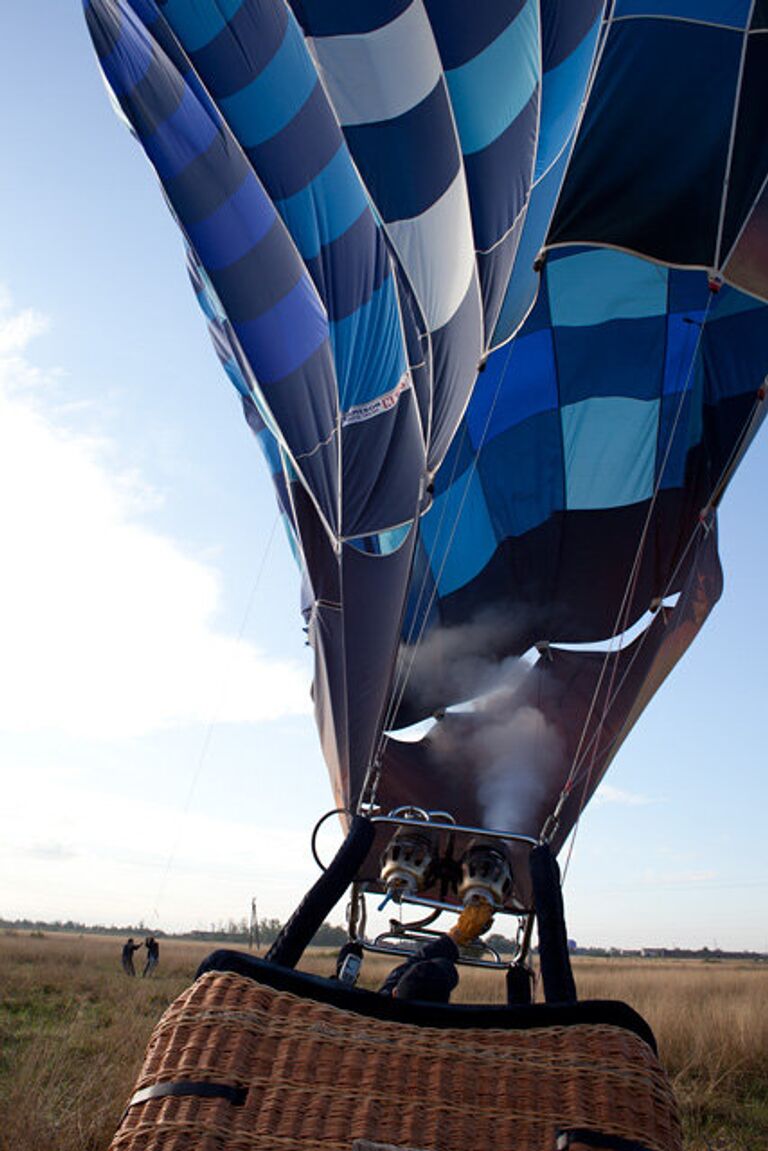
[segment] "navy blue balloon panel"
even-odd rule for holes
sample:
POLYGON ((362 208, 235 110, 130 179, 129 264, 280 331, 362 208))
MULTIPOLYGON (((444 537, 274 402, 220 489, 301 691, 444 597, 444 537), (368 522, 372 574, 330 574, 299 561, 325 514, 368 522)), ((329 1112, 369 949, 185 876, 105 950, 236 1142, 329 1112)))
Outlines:
MULTIPOLYGON (((294 19, 284 5, 251 2, 222 6, 108 0, 86 4, 86 15, 104 75, 156 171, 185 240, 193 285, 208 320, 216 350, 243 403, 246 417, 264 449, 290 536, 305 570, 310 606, 324 597, 340 604, 339 553, 344 538, 374 537, 386 553, 394 538, 402 546, 417 510, 425 466, 425 429, 412 391, 391 257, 294 19)), ((354 722, 348 720, 347 692, 349 656, 343 642, 333 642, 317 655, 342 661, 323 676, 335 686, 332 700, 315 693, 332 714, 339 745, 331 759, 338 776, 345 756, 369 760, 386 686, 386 674, 375 687, 358 686, 354 722)), ((385 556, 380 564, 391 572, 396 603, 368 650, 376 667, 391 666, 406 585, 409 550, 398 563, 385 556)), ((376 594, 367 568, 358 578, 361 603, 376 594)), ((333 623, 343 637, 348 630, 344 607, 334 608, 333 623)))
MULTIPOLYGON (((497 342, 495 328, 514 270, 540 153, 540 126, 546 125, 546 153, 558 153, 560 138, 571 130, 592 64, 603 2, 572 5, 524 0, 481 0, 471 8, 455 0, 391 4, 293 1, 292 6, 304 30, 352 154, 410 286, 432 362, 432 387, 428 465, 431 471, 440 464, 466 404, 481 355, 497 342), (549 91, 544 117, 542 90, 549 91)), ((537 214, 534 251, 542 244, 550 214, 537 214)))
MULTIPOLYGON (((424 738, 412 743, 392 737, 386 749, 378 799, 386 809, 403 802, 430 809, 437 794, 448 811, 459 811, 468 825, 538 836, 562 796, 559 820, 551 842, 559 850, 641 712, 696 638, 722 591, 722 576, 717 554, 717 537, 714 527, 695 541, 689 575, 673 608, 658 611, 648 629, 613 653, 609 664, 603 651, 548 648, 531 663, 517 661, 505 676, 495 675, 492 690, 471 710, 444 713, 424 738)), ((465 670, 469 665, 466 649, 461 654, 465 670)))
POLYGON ((88 5, 86 14, 105 76, 161 179, 168 202, 231 322, 232 333, 243 353, 240 364, 247 368, 246 386, 273 415, 292 457, 302 470, 325 519, 337 527, 336 400, 328 323, 315 288, 267 194, 225 124, 200 89, 180 69, 181 55, 163 50, 170 31, 156 12, 151 23, 145 24, 127 3, 88 5), (248 310, 241 285, 230 272, 244 257, 275 270, 256 279, 252 308, 248 310), (296 417, 300 407, 306 410, 306 417, 296 417))
MULTIPOLYGON (((765 263, 732 262, 733 251, 746 227, 753 231, 768 173, 768 51, 760 9, 747 0, 617 0, 607 30, 604 50, 548 242, 553 243, 603 243, 646 255, 669 264, 703 267, 722 274, 737 287, 764 297, 768 292, 765 263)), ((756 229, 764 237, 764 223, 756 229)))
POLYGON ((572 149, 585 90, 591 75, 604 5, 598 1, 576 4, 563 0, 541 0, 542 79, 539 122, 533 178, 525 214, 516 219, 516 258, 507 282, 500 310, 492 318, 496 328, 488 344, 495 348, 515 334, 534 301, 538 290, 538 277, 534 269, 534 263, 550 224, 572 149))
POLYGON ((647 701, 694 636, 720 593, 714 508, 761 418, 768 343, 768 70, 765 4, 741 0, 613 0, 549 0, 85 0, 86 17, 104 75, 156 174, 183 236, 190 276, 218 356, 266 460, 303 579, 303 613, 315 657, 314 701, 321 741, 339 805, 355 805, 381 749, 381 733, 474 699, 472 718, 449 716, 422 743, 387 745, 378 800, 449 808, 464 822, 498 820, 534 835, 561 797, 563 836, 647 701), (480 728, 499 733, 493 705, 500 669, 505 676, 504 710, 520 728, 505 735, 522 748, 533 717, 543 732, 531 764, 521 755, 488 764, 480 728), (499 774, 525 780, 528 807, 493 806, 499 774), (588 647, 622 635, 608 680, 604 654, 588 647), (528 675, 518 659, 536 645, 543 653, 528 675))
MULTIPOLYGON (((310 589, 307 616, 317 656, 316 707, 332 772, 348 794, 350 760, 364 766, 371 755, 395 658, 418 507, 431 474, 446 455, 509 288, 532 194, 569 139, 592 65, 602 4, 593 0, 576 6, 555 0, 480 0, 470 15, 461 3, 361 2, 285 3, 281 0, 199 0, 85 0, 86 15, 105 77, 156 171, 185 240, 191 278, 219 357, 267 459, 283 515, 310 589), (364 648, 378 679, 359 674, 360 627, 353 626, 350 604, 372 602, 391 604, 364 648), (344 561, 347 548, 372 560, 344 561), (396 584, 383 594, 382 571, 396 584)), ((553 200, 529 226, 524 259, 543 242, 553 200)))
POLYGON ((438 801, 468 824, 538 836, 555 809, 559 811, 554 847, 561 846, 645 706, 694 640, 722 591, 714 511, 732 471, 764 417, 768 348, 768 306, 727 286, 714 292, 705 273, 664 268, 621 252, 578 247, 549 254, 535 310, 512 344, 495 352, 476 386, 468 411, 436 484, 434 506, 422 517, 400 662, 406 684, 394 729, 436 716, 430 733, 414 743, 391 738, 385 749, 378 800, 385 808, 406 803, 428 807, 438 801))
POLYGON ((404 634, 412 670, 397 722, 403 726, 470 697, 478 687, 471 676, 457 683, 454 666, 458 641, 469 662, 520 656, 538 643, 598 643, 630 628, 661 598, 679 593, 691 569, 691 539, 720 485, 756 407, 768 366, 768 310, 762 302, 728 287, 712 293, 705 273, 670 269, 614 250, 578 248, 549 253, 536 306, 514 342, 494 352, 476 385, 468 410, 435 485, 434 503, 421 519, 415 571, 404 634), (407 647, 426 630, 428 641, 411 652, 407 647))

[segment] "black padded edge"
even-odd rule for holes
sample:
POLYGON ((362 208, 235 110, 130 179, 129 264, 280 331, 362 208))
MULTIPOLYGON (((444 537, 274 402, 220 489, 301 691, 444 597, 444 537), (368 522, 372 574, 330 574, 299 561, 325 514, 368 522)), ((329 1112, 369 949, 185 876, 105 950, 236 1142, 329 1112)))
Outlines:
POLYGON ((620 1001, 588 1000, 575 1003, 508 1006, 416 1003, 341 984, 338 980, 328 979, 276 966, 246 953, 222 949, 214 952, 199 966, 196 978, 208 972, 232 972, 273 988, 368 1017, 426 1027, 468 1029, 524 1029, 576 1025, 608 1025, 622 1028, 636 1034, 656 1053, 658 1048, 652 1030, 643 1018, 628 1005, 620 1001))
POLYGON ((332 862, 311 888, 283 928, 267 954, 267 960, 289 968, 295 967, 318 929, 349 886, 369 852, 375 836, 375 829, 371 821, 362 816, 354 815, 348 833, 332 862))
POLYGON ((577 994, 569 954, 559 867, 548 844, 542 843, 533 848, 529 857, 529 866, 533 889, 539 940, 539 959, 545 998, 548 1003, 577 1002, 577 994))

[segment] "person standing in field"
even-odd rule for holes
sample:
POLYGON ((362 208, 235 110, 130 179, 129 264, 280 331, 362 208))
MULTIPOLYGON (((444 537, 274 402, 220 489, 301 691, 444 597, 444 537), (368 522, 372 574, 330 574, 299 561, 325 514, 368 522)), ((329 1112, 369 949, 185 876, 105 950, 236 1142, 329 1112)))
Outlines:
POLYGON ((152 935, 146 939, 145 944, 147 951, 147 957, 142 976, 143 978, 152 973, 159 961, 159 945, 156 939, 152 935))
POLYGON ((122 948, 122 966, 126 975, 131 976, 135 976, 135 971, 133 957, 134 952, 140 949, 142 944, 133 942, 133 938, 129 938, 122 948))

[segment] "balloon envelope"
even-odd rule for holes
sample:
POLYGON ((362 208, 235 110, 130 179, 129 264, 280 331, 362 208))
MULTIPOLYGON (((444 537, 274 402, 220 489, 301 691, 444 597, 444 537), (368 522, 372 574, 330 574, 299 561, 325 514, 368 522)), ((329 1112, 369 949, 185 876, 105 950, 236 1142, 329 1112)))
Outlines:
POLYGON ((716 542, 716 504, 762 416, 762 387, 768 364, 768 140, 762 111, 768 103, 767 8, 740 0, 614 0, 606 14, 602 0, 479 0, 471 5, 434 0, 197 0, 84 0, 87 21, 108 86, 155 169, 185 242, 190 276, 220 358, 265 455, 304 582, 304 616, 316 660, 314 696, 320 736, 338 802, 447 808, 462 822, 537 834, 557 809, 560 843, 643 707, 695 636, 722 590, 716 542), (435 715, 442 717, 421 742, 397 739, 397 730, 435 715))

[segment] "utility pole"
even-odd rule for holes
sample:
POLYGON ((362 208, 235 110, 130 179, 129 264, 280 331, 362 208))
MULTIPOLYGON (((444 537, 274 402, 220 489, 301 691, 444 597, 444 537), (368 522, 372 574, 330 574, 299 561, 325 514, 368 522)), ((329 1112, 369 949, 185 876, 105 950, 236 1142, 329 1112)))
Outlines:
POLYGON ((251 908, 249 934, 249 950, 253 950, 254 942, 258 951, 260 948, 260 937, 256 896, 251 899, 251 908))

